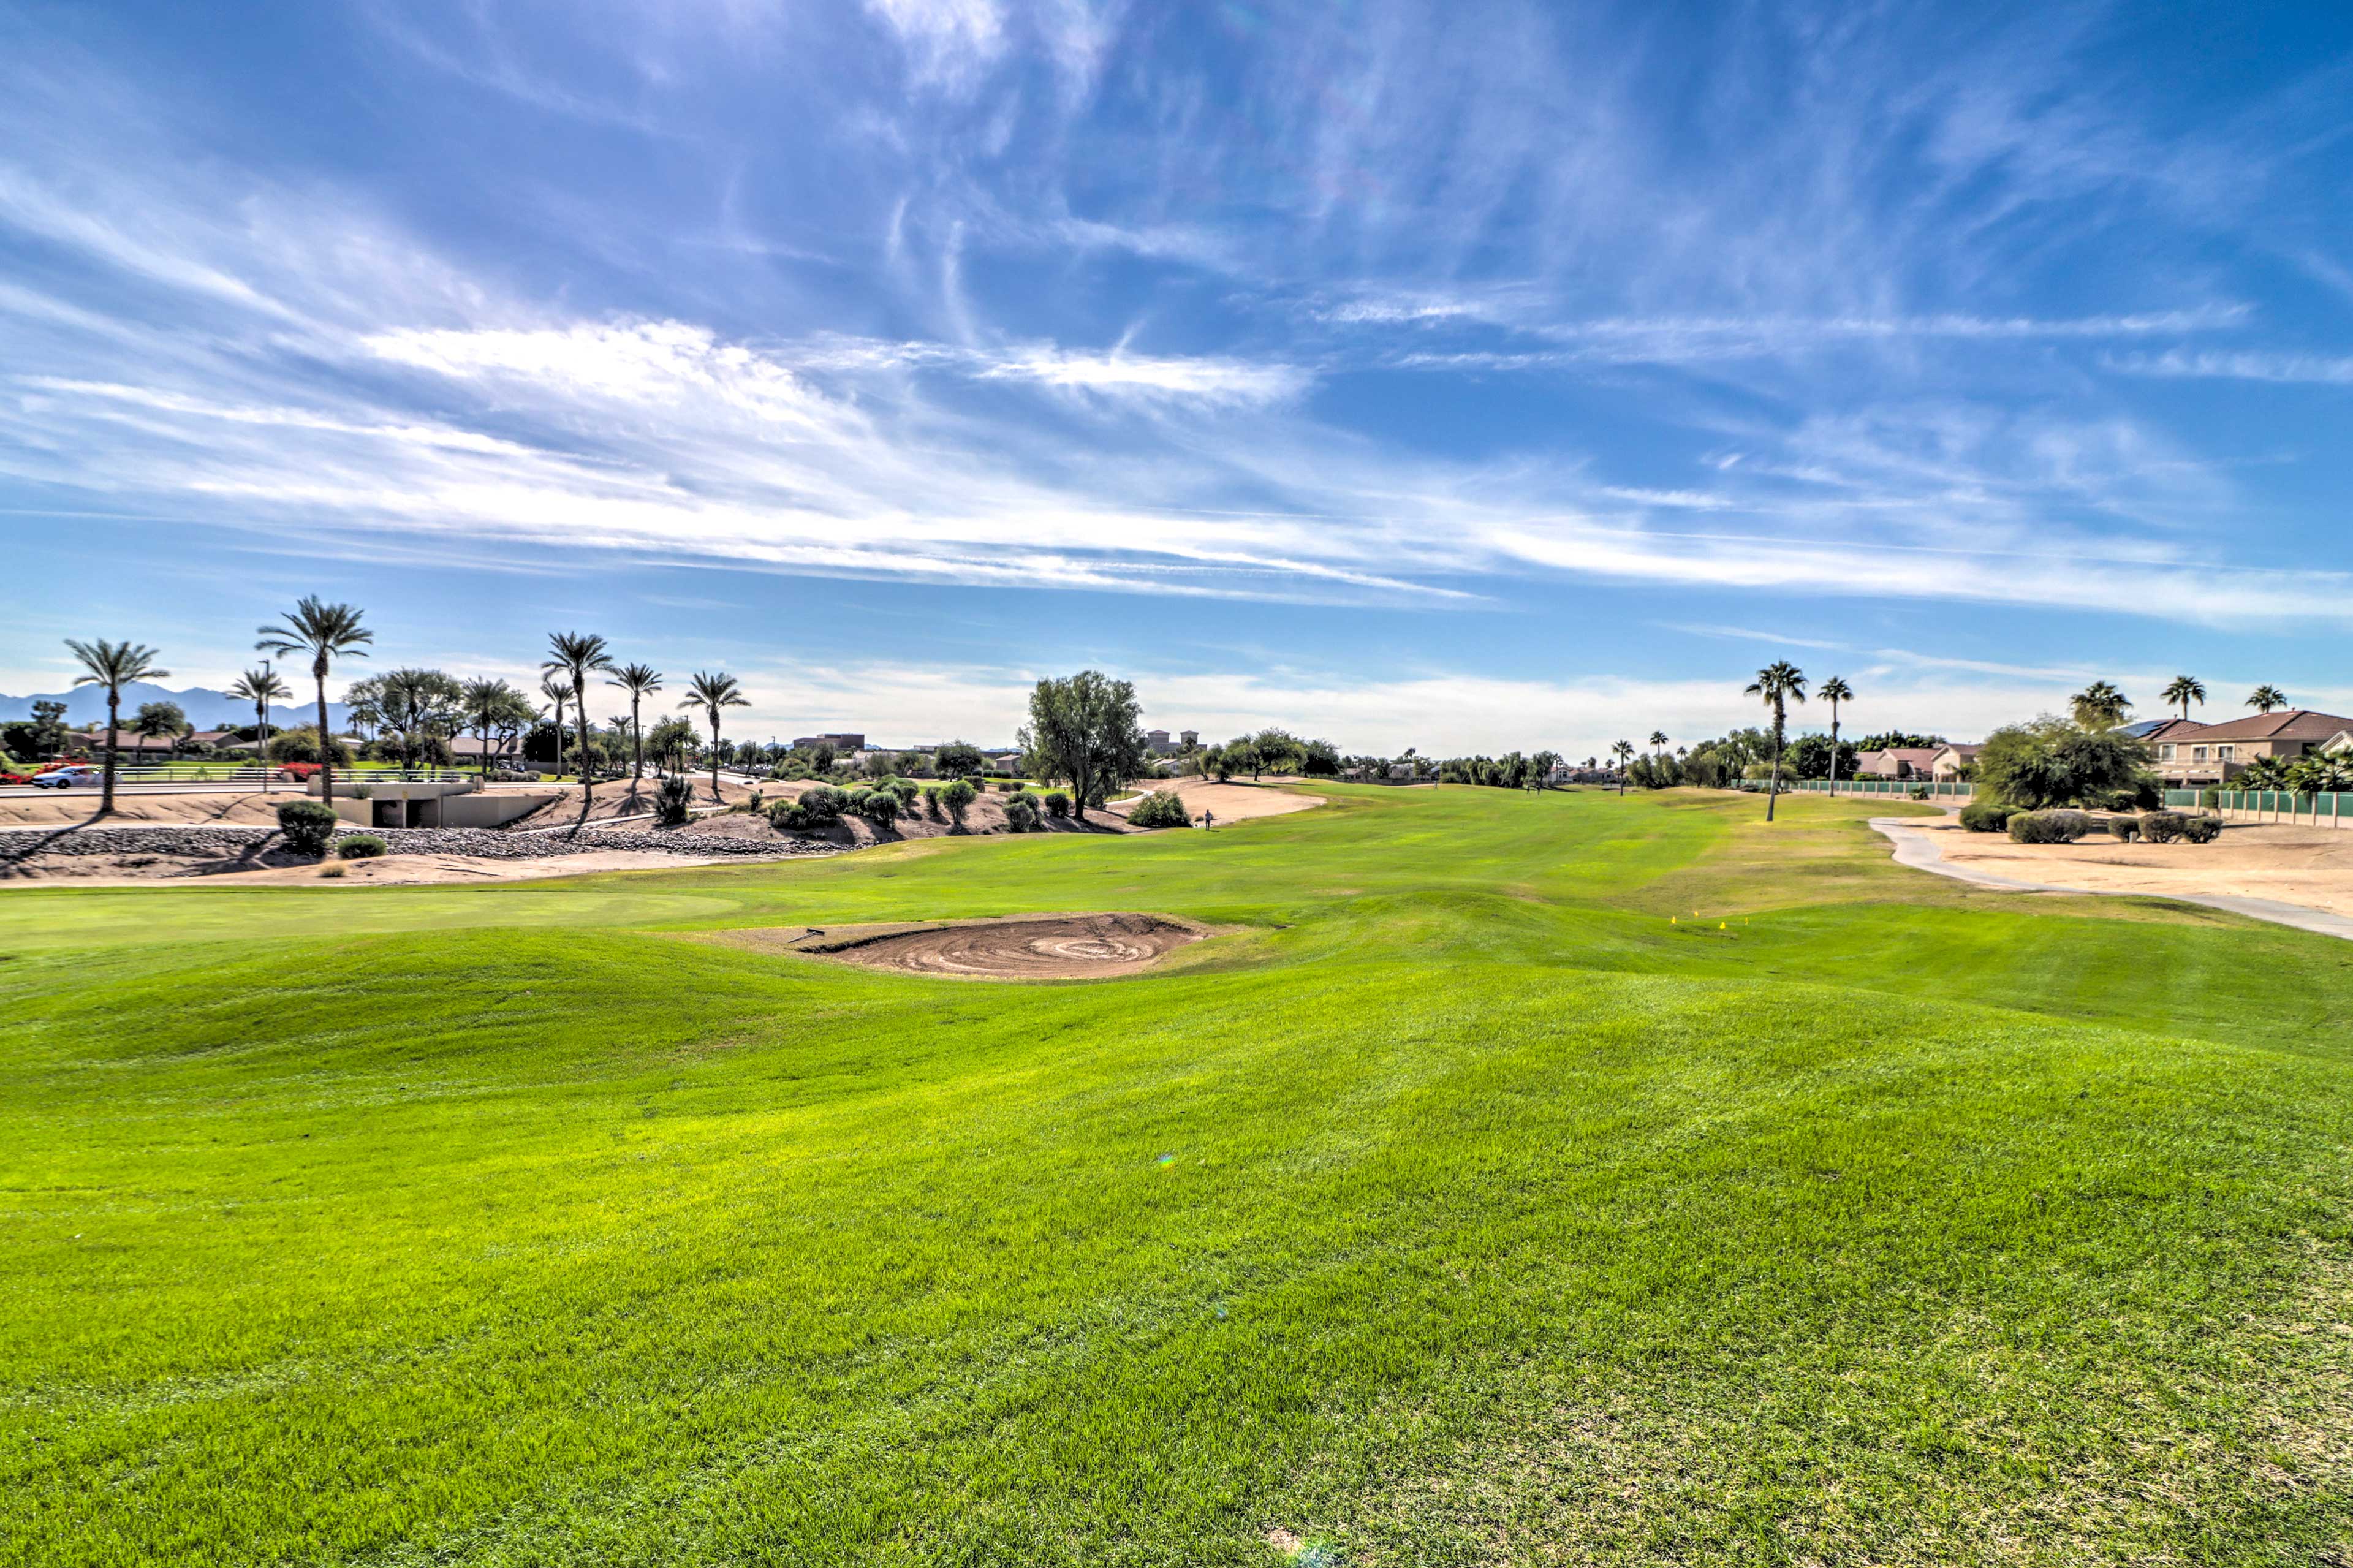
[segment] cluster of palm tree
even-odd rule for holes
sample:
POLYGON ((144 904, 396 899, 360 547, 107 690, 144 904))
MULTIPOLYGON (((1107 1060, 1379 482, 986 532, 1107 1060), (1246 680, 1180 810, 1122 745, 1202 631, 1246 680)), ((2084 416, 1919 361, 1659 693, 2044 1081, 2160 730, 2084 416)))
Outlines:
MULTIPOLYGON (((485 678, 459 682, 440 670, 405 668, 354 684, 353 711, 398 732, 408 752, 443 728, 463 725, 480 735, 486 773, 492 734, 510 741, 542 714, 527 696, 504 680, 485 678)), ((570 632, 552 634, 541 687, 556 734, 559 775, 566 709, 575 718, 584 813, 593 799, 594 777, 586 692, 592 674, 606 674, 607 685, 628 693, 634 784, 642 780, 647 743, 641 711, 645 698, 663 689, 663 674, 643 663, 617 664, 602 636, 570 632)), ((364 658, 375 638, 357 606, 305 595, 280 621, 259 627, 256 651, 307 658, 315 689, 322 796, 332 800, 334 753, 326 683, 337 658, 364 658)), ((118 763, 116 740, 122 687, 169 677, 155 648, 135 643, 66 639, 83 668, 72 684, 103 686, 108 695, 108 718, 100 815, 112 812, 118 763)), ((697 671, 679 709, 699 710, 711 728, 712 792, 717 799, 723 710, 750 705, 736 678, 723 672, 697 671)), ((242 672, 228 694, 255 705, 258 743, 267 758, 270 703, 292 700, 294 694, 270 665, 242 672)), ((656 728, 655 741, 676 745, 667 722, 656 728)))
MULTIPOLYGON (((2113 729, 2125 723, 2134 705, 2115 683, 2103 679, 2094 681, 2070 698, 2071 713, 2079 727, 2094 730, 2113 729)), ((2191 704, 2203 705, 2209 693, 2205 685, 2191 675, 2178 675, 2160 690, 2160 701, 2168 708, 2179 708, 2180 719, 2188 721, 2191 704)), ((2265 683, 2255 688, 2245 700, 2245 705, 2263 714, 2290 706, 2287 695, 2275 685, 2265 683)))

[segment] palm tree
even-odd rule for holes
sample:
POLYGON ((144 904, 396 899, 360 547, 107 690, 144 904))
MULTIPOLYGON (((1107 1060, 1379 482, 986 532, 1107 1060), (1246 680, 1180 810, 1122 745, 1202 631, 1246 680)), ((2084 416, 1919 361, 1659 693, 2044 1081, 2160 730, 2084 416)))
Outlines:
POLYGON ((1621 739, 1614 743, 1610 749, 1611 754, 1618 759, 1619 783, 1619 792, 1622 798, 1625 789, 1625 771, 1627 764, 1634 753, 1635 749, 1630 742, 1621 739))
POLYGON ((293 692, 266 662, 261 668, 246 671, 227 689, 229 696, 253 703, 257 716, 256 754, 261 765, 265 794, 269 789, 271 774, 268 756, 268 727, 269 704, 275 700, 291 700, 293 692))
POLYGON ((700 707, 705 711, 712 736, 712 782, 714 800, 720 800, 718 779, 718 748, 721 728, 721 710, 726 707, 750 705, 735 679, 723 672, 715 673, 696 672, 690 683, 691 695, 679 705, 681 710, 700 707))
MULTIPOLYGON (((2069 699, 2076 724, 2086 730, 2108 730, 2122 724, 2131 707, 2130 701, 2116 685, 2104 679, 2094 682, 2069 699)), ((2174 700, 2168 691, 2168 700, 2174 700)))
POLYGON ((564 742, 564 709, 575 697, 575 689, 563 683, 554 673, 543 676, 539 691, 550 700, 555 737, 554 773, 559 782, 562 770, 564 742))
POLYGON ((1839 757, 1840 704, 1853 698, 1852 689, 1842 677, 1833 676, 1823 682, 1815 694, 1828 700, 1831 708, 1830 773, 1830 793, 1835 794, 1839 757))
POLYGON ((309 653, 317 692, 317 718, 321 753, 322 799, 332 802, 332 735, 329 719, 325 683, 334 656, 366 658, 360 646, 373 642, 373 634, 363 626, 361 609, 345 604, 328 605, 313 595, 305 595, 282 625, 259 627, 257 650, 282 655, 309 653))
POLYGON ((101 685, 107 691, 108 713, 100 816, 112 813, 117 765, 117 734, 121 687, 127 683, 164 679, 171 673, 154 664, 158 649, 128 642, 113 643, 101 638, 90 644, 69 637, 65 644, 83 665, 84 672, 74 679, 71 686, 101 685))
POLYGON ((486 782, 491 731, 503 721, 511 705, 523 701, 522 696, 503 679, 480 678, 467 681, 461 689, 461 709, 481 742, 478 773, 486 782))
POLYGON ((1654 760, 1658 755, 1660 749, 1669 743, 1670 738, 1662 731, 1654 730, 1649 739, 1649 743, 1652 750, 1654 760))
POLYGON ((2179 705, 2181 710, 2181 718, 2187 722, 2190 704, 2194 701, 2202 706, 2207 695, 2207 690, 2200 682, 2187 675, 2177 676, 2161 692, 2161 700, 2168 705, 2179 705))
POLYGON ((1772 737, 1774 745, 1771 779, 1768 788, 1767 823, 1774 819, 1786 732, 1787 703, 1806 701, 1807 681, 1802 671, 1784 659, 1763 668, 1743 694, 1758 696, 1773 711, 1772 737))
POLYGON ((662 674, 644 663, 632 663, 617 669, 606 684, 625 689, 630 697, 630 726, 633 737, 633 789, 641 782, 644 753, 644 741, 640 710, 641 700, 645 695, 662 689, 662 674))
POLYGON ((2247 705, 2254 708, 2261 713, 2267 715, 2275 709, 2288 707, 2288 697, 2276 686, 2265 683, 2253 690, 2246 700, 2247 705))
POLYGON ((586 685, 589 670, 610 671, 614 666, 604 637, 583 633, 550 634, 550 658, 542 662, 543 671, 568 673, 571 679, 579 733, 579 749, 583 790, 583 814, 589 809, 593 791, 590 740, 585 697, 586 685))

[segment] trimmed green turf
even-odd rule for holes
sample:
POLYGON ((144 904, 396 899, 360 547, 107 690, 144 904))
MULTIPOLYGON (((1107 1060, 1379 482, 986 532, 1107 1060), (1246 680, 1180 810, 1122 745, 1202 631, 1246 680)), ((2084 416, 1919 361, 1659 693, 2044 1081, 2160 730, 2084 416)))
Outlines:
POLYGON ((2174 906, 1989 894, 1893 868, 1852 802, 1788 799, 1769 836, 1745 798, 1337 789, 1339 805, 1198 835, 929 841, 826 862, 462 888, 1 892, 0 1561, 30 1563, 1262 1563, 1282 1529, 1342 1563, 1695 1562, 2315 1563, 2353 1540, 2348 1050, 2353 945, 2174 906), (1243 928, 1133 980, 1012 987, 880 974, 710 941, 726 929, 1091 908, 1159 910, 1243 928))

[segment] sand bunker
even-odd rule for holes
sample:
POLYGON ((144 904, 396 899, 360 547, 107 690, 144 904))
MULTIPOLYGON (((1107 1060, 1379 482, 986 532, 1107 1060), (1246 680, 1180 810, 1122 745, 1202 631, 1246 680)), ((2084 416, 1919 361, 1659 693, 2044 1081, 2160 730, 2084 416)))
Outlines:
POLYGON ((790 949, 873 967, 939 976, 997 979, 1060 979, 1109 977, 1134 973, 1150 966, 1174 950, 1210 933, 1203 928, 1167 917, 1132 913, 1034 916, 915 926, 843 928, 809 931, 785 942, 790 949))
POLYGON ((2003 835, 1968 835, 1952 823, 1909 823, 1933 840, 1944 862, 2044 887, 2158 896, 2259 899, 2353 917, 2353 830, 2232 823, 2213 845, 2121 843, 2099 835, 2072 845, 2031 846, 2015 844, 2003 835))

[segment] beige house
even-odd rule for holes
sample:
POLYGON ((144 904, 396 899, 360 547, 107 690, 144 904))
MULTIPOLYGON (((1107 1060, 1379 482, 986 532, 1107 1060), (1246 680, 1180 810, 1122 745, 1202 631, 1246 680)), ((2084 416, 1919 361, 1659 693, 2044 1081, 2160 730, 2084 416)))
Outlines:
POLYGON ((1858 756, 1856 777, 1896 780, 1928 779, 1934 776, 1937 761, 1947 748, 1892 748, 1887 750, 1863 752, 1858 756))
POLYGON ((2342 739, 2353 747, 2353 720, 2304 710, 2292 710, 2209 725, 2173 720, 2147 737, 2156 754, 2156 769, 2167 784, 2179 787, 2222 784, 2259 758, 2294 759, 2313 752, 2331 749, 2342 739))
POLYGON ((1962 779, 1973 771, 1976 761, 1983 747, 1977 744, 1948 744, 1938 752, 1932 766, 1932 776, 1939 782, 1953 782, 1962 779))

